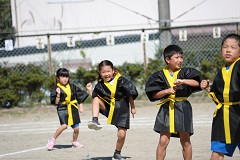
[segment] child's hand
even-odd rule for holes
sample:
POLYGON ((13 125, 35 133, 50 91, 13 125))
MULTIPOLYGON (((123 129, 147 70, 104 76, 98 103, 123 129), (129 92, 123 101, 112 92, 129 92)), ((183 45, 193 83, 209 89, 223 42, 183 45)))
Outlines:
POLYGON ((180 85, 184 83, 184 80, 182 79, 176 79, 176 82, 175 80, 174 85, 180 85))
POLYGON ((174 86, 167 89, 168 94, 175 94, 176 90, 177 92, 178 87, 176 86, 174 86))
POLYGON ((89 92, 92 92, 92 83, 87 83, 86 87, 89 92))
POLYGON ((81 102, 79 105, 79 112, 82 113, 84 112, 83 104, 81 102))
POLYGON ((209 87, 210 80, 209 79, 207 80, 202 80, 200 84, 201 89, 206 90, 208 92, 210 92, 210 85, 209 87))
POLYGON ((60 88, 58 88, 60 87, 56 88, 56 91, 59 96, 60 94, 60 88))
POLYGON ((80 113, 83 113, 84 112, 84 108, 79 108, 80 113))
POLYGON ((132 117, 134 118, 134 114, 136 114, 136 109, 135 108, 131 108, 132 117))

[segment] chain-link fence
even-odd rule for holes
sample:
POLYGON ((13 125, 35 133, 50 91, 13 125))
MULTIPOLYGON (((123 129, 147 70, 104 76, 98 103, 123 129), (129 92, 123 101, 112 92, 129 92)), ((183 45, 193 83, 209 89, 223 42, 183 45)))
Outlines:
MULTIPOLYGON (((72 73, 76 73, 79 68, 83 68, 87 71, 92 69, 101 61, 105 59, 111 60, 115 66, 131 65, 139 69, 139 73, 141 72, 142 76, 148 72, 154 72, 152 69, 148 71, 149 59, 162 58, 155 55, 164 49, 168 44, 177 44, 184 50, 184 66, 189 66, 197 68, 201 68, 201 62, 205 60, 212 62, 213 58, 216 54, 220 54, 220 45, 224 36, 230 33, 239 33, 239 23, 229 23, 227 24, 217 24, 201 26, 178 27, 155 29, 136 30, 110 31, 86 33, 74 33, 56 34, 36 35, 18 36, 5 40, 4 41, 0 49, 0 61, 1 69, 7 68, 15 72, 25 72, 26 66, 30 64, 41 68, 42 74, 46 76, 53 75, 59 67, 64 67, 69 69, 72 73)), ((124 75, 132 79, 131 75, 123 69, 124 75)), ((141 82, 139 88, 143 90, 143 86, 144 82, 141 82)))

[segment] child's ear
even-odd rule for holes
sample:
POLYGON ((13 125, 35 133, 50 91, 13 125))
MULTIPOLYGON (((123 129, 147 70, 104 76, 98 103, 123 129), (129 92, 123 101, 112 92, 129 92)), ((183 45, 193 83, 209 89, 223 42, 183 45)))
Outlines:
POLYGON ((165 59, 168 65, 169 62, 170 64, 170 58, 169 57, 165 57, 167 58, 165 59))

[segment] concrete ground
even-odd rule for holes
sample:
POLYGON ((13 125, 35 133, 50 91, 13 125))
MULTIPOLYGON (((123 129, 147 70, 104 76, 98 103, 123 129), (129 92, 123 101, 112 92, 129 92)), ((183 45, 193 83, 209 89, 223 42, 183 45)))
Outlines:
MULTIPOLYGON (((117 129, 113 126, 106 124, 106 117, 100 116, 100 122, 103 126, 102 130, 96 131, 87 129, 87 123, 91 118, 91 106, 85 103, 84 107, 85 111, 80 114, 82 122, 80 128, 79 141, 85 146, 82 148, 71 148, 72 134, 73 129, 69 128, 62 133, 58 138, 53 151, 47 151, 46 145, 49 138, 51 138, 59 125, 58 117, 54 106, 42 106, 31 109, 27 109, 17 108, 0 110, 0 159, 9 160, 67 160, 84 160, 88 159, 95 160, 111 160, 115 147, 117 136, 117 129)), ((159 138, 159 135, 153 131, 153 126, 158 109, 154 103, 151 103, 147 101, 136 101, 137 113, 134 119, 131 117, 131 127, 127 132, 127 136, 126 141, 122 150, 122 155, 125 159, 134 160, 155 160, 155 153, 159 138)), ((201 98, 199 99, 189 99, 193 106, 194 122, 194 134, 191 139, 193 150, 193 160, 209 160, 211 155, 210 146, 210 138, 212 117, 215 107, 213 102, 201 98)), ((179 139, 172 137, 167 150, 166 160, 179 160, 183 159, 179 139)), ((225 160, 231 159, 236 160, 240 160, 240 155, 238 150, 236 150, 233 158, 225 157, 225 160)))

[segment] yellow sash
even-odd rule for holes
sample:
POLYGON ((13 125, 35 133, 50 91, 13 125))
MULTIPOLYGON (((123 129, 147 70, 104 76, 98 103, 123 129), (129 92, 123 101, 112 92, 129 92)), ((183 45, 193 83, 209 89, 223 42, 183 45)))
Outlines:
MULTIPOLYGON (((160 106, 165 103, 169 101, 170 101, 169 106, 169 127, 170 133, 177 133, 175 132, 174 115, 174 105, 175 101, 180 101, 187 100, 187 97, 175 97, 175 94, 171 94, 168 98, 161 100, 159 104, 156 105, 159 106, 160 106)), ((177 78, 177 76, 179 72, 181 69, 178 70, 174 72, 174 73, 173 77, 171 77, 169 72, 167 68, 167 67, 163 69, 164 75, 165 75, 170 86, 172 87, 174 86, 174 82, 177 78)))
MULTIPOLYGON (((110 91, 111 92, 110 97, 110 109, 108 117, 107 124, 111 124, 112 119, 114 111, 115 105, 115 94, 116 92, 118 79, 121 75, 118 73, 113 80, 113 85, 109 84, 109 82, 104 81, 104 83, 110 91)), ((104 99, 100 97, 102 99, 105 101, 104 99)))
POLYGON ((62 104, 66 104, 67 105, 68 115, 68 126, 72 126, 73 124, 72 109, 71 107, 72 105, 78 109, 78 107, 76 105, 77 102, 78 104, 77 100, 72 100, 71 102, 71 89, 69 84, 68 84, 65 86, 64 86, 59 83, 57 83, 57 87, 58 86, 66 93, 67 97, 66 97, 64 102, 62 102, 62 104))
POLYGON ((227 72, 226 67, 223 67, 222 70, 222 76, 224 81, 224 85, 223 96, 224 102, 219 102, 219 101, 216 97, 214 93, 211 92, 208 94, 210 98, 211 98, 218 104, 214 113, 214 117, 216 116, 217 110, 221 108, 223 104, 223 107, 224 105, 223 112, 224 123, 225 139, 227 144, 230 144, 231 142, 230 126, 229 121, 229 107, 232 105, 240 104, 240 102, 229 102, 229 98, 230 84, 232 72, 234 66, 237 61, 240 60, 240 58, 238 58, 230 67, 228 71, 227 72))

